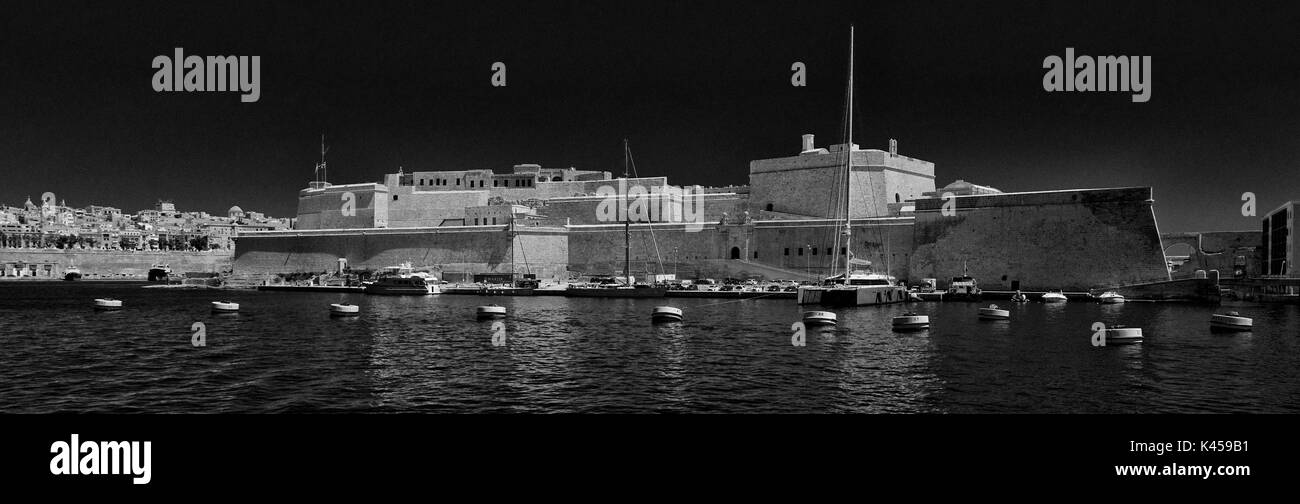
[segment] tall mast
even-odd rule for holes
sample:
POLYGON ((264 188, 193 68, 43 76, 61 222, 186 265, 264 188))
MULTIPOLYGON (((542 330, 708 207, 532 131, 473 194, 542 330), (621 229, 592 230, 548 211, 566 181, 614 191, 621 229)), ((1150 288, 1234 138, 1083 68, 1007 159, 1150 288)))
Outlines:
POLYGON ((845 222, 843 234, 845 238, 844 273, 843 281, 847 286, 849 279, 851 247, 851 222, 849 210, 850 186, 851 182, 853 123, 854 61, 854 27, 850 24, 850 46, 847 103, 847 115, 848 119, 846 145, 846 165, 844 177, 844 214, 845 222))
MULTIPOLYGON (((626 194, 624 194, 622 204, 624 213, 625 227, 625 253, 624 276, 624 281, 631 285, 630 272, 630 216, 628 212, 626 194)), ((629 148, 627 138, 624 139, 625 163, 624 180, 628 179, 629 175, 628 168, 628 164, 629 148)))
POLYGON ((323 133, 321 136, 321 161, 316 168, 316 174, 317 182, 327 181, 326 164, 325 157, 327 150, 325 143, 325 137, 323 133))

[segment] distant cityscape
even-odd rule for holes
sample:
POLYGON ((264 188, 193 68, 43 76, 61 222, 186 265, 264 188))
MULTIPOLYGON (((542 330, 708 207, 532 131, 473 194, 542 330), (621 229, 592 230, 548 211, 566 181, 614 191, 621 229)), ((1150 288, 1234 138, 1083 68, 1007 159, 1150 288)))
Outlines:
POLYGON ((53 195, 47 193, 39 206, 29 198, 20 208, 0 203, 0 248, 142 251, 232 251, 233 238, 247 232, 292 229, 295 219, 270 217, 260 212, 246 211, 237 206, 231 207, 225 215, 214 215, 200 211, 178 211, 172 201, 159 200, 152 209, 129 214, 118 208, 93 205, 78 208, 70 207, 64 202, 54 203, 53 195))

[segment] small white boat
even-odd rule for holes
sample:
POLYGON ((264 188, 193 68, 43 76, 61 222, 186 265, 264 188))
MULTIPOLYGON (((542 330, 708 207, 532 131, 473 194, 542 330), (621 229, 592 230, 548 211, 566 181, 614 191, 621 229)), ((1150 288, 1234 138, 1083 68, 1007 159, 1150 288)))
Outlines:
POLYGON ((928 315, 919 315, 913 312, 909 312, 902 315, 893 317, 892 322, 894 331, 911 331, 927 329, 930 323, 928 315))
POLYGON ((1106 328, 1105 333, 1105 344, 1110 345, 1116 344, 1139 343, 1143 341, 1142 329, 1136 327, 1114 326, 1106 328))
POLYGON ((653 309, 651 317, 653 322, 679 322, 683 320, 683 311, 682 309, 670 306, 658 306, 653 309))
POLYGON ((121 309, 124 303, 120 300, 109 298, 99 298, 94 300, 94 307, 98 310, 114 310, 121 309))
POLYGON ((991 304, 988 308, 979 308, 978 313, 979 320, 1007 320, 1010 318, 1010 314, 1009 310, 1001 309, 995 304, 991 304))
POLYGON ((1058 290, 1050 290, 1043 294, 1041 298, 1043 303, 1067 302, 1068 298, 1064 295, 1062 291, 1058 290))
POLYGON ((481 319, 496 318, 503 318, 507 316, 506 308, 498 305, 486 305, 477 307, 476 311, 477 313, 477 318, 481 319))
POLYGON ((360 306, 348 303, 337 303, 330 305, 330 312, 332 316, 356 316, 360 315, 360 306))
POLYGON ((1103 304, 1117 304, 1125 302, 1125 297, 1113 291, 1107 291, 1097 297, 1098 301, 1103 304))
POLYGON ((1212 331, 1227 331, 1231 332, 1246 331, 1251 331, 1253 328, 1253 319, 1241 316, 1238 312, 1234 311, 1225 314, 1213 314, 1210 323, 1212 331))
POLYGON ((229 313, 238 312, 240 305, 237 303, 229 301, 212 301, 212 312, 229 313))
POLYGON ((805 311, 802 316, 803 322, 807 325, 837 325, 837 317, 836 313, 827 311, 805 311))

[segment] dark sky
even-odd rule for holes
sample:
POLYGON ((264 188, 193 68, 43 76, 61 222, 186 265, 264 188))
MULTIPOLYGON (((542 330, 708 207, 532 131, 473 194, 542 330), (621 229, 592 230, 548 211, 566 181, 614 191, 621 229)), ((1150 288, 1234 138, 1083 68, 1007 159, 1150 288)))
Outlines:
POLYGON ((1240 216, 1242 192, 1257 193, 1260 214, 1289 199, 1300 199, 1300 16, 1285 4, 1166 2, 881 3, 757 2, 461 2, 413 1, 346 4, 181 2, 10 5, 0 33, 0 200, 14 206, 50 190, 72 205, 105 204, 135 211, 167 197, 183 210, 223 211, 232 205, 289 217, 317 159, 320 133, 328 135, 331 182, 375 181, 401 164, 407 170, 491 168, 503 173, 516 163, 621 171, 621 138, 629 138, 642 175, 667 175, 673 184, 747 184, 748 160, 794 154, 802 133, 816 133, 819 145, 839 141, 849 23, 858 29, 858 144, 878 149, 897 137, 903 154, 935 162, 939 186, 960 178, 1010 191, 1153 185, 1161 231, 1258 229, 1258 219, 1240 216), (1063 54, 1067 45, 1084 55, 1152 55, 1152 101, 1133 104, 1128 93, 1047 93, 1042 89, 1043 57, 1063 54), (155 93, 151 59, 176 47, 197 55, 261 55, 261 100, 247 105, 234 93, 155 93), (808 65, 809 86, 791 87, 789 66, 796 60, 808 65), (508 87, 492 88, 489 81, 494 60, 507 63, 508 87))

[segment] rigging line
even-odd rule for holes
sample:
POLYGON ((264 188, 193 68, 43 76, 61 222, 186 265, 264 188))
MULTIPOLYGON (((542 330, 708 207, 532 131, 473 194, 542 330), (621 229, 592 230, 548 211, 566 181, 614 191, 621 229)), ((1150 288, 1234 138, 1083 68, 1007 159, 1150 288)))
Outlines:
POLYGON ((519 250, 525 264, 525 268, 526 274, 531 274, 531 269, 528 260, 526 256, 526 251, 522 240, 516 230, 515 237, 519 239, 519 250))
MULTIPOLYGON (((654 235, 653 224, 652 220, 647 222, 650 236, 655 252, 656 257, 661 275, 664 274, 663 262, 660 250, 657 244, 657 240, 654 235)), ((630 151, 630 146, 627 147, 627 155, 629 163, 631 167, 633 176, 640 178, 636 169, 635 161, 630 151)), ((662 192, 660 197, 662 198, 662 192)))
POLYGON ((716 306, 740 302, 749 301, 766 297, 771 296, 778 293, 771 293, 751 297, 728 301, 698 305, 693 306, 692 308, 700 308, 716 306))

